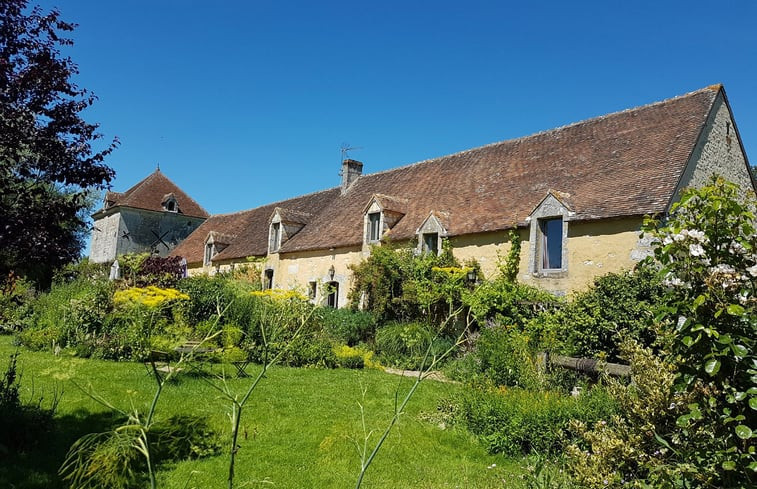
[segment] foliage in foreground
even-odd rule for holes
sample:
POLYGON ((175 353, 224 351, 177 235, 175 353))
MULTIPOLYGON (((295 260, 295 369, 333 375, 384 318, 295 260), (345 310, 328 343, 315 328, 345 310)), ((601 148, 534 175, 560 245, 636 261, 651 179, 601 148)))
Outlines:
POLYGON ((16 452, 25 453, 39 444, 44 438, 46 434, 54 428, 53 416, 54 416, 59 398, 55 393, 49 407, 44 407, 42 398, 28 402, 23 402, 20 395, 20 378, 17 368, 18 351, 11 355, 7 368, 0 380, 0 458, 4 458, 7 454, 16 452))
POLYGON ((615 412, 615 404, 602 388, 596 387, 585 394, 575 397, 552 391, 537 391, 514 388, 478 386, 462 392, 452 404, 452 420, 461 424, 479 437, 491 453, 503 453, 510 456, 522 454, 557 454, 578 435, 570 426, 574 419, 590 426, 615 412))
POLYGON ((626 353, 635 373, 635 385, 615 390, 623 408, 622 415, 596 429, 588 429, 583 433, 588 449, 571 449, 572 468, 581 482, 589 487, 617 487, 630 482, 637 486, 747 488, 757 484, 757 464, 755 445, 757 422, 757 358, 754 351, 757 314, 756 282, 757 274, 757 238, 754 227, 754 202, 740 201, 737 187, 715 177, 709 186, 685 192, 666 223, 649 220, 644 227, 657 241, 654 262, 667 289, 657 319, 662 323, 657 356, 640 347, 626 346, 626 353))

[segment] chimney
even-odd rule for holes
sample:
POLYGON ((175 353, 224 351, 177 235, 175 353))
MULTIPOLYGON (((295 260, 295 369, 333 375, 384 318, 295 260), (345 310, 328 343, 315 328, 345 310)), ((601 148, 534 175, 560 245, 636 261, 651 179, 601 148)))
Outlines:
POLYGON ((342 193, 346 192, 352 183, 358 179, 362 173, 363 163, 359 161, 347 158, 343 160, 341 174, 342 178, 341 189, 342 193))

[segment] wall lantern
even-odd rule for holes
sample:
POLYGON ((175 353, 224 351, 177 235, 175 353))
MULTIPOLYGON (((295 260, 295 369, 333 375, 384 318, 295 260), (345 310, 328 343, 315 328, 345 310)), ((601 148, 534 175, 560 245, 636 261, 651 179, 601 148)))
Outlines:
POLYGON ((477 273, 476 269, 470 269, 467 273, 467 281, 471 284, 475 284, 477 281, 477 273))
POLYGON ((333 281, 335 274, 335 269, 333 265, 329 268, 328 272, 329 280, 331 280, 333 281))

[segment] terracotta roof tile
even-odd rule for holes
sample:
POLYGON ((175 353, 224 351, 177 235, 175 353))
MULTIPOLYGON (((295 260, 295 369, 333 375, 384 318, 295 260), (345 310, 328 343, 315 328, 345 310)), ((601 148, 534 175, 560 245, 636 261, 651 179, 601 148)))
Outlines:
POLYGON ((163 174, 159 169, 123 193, 113 192, 107 192, 106 197, 107 208, 118 206, 125 206, 161 212, 165 211, 163 204, 168 197, 173 196, 178 204, 178 213, 193 217, 208 217, 209 215, 199 204, 163 174))
POLYGON ((204 247, 205 241, 209 233, 213 232, 228 236, 236 236, 229 246, 215 256, 213 260, 236 259, 254 256, 265 256, 268 250, 268 237, 270 220, 276 208, 286 209, 287 216, 296 216, 301 220, 305 214, 314 214, 323 210, 340 192, 339 187, 314 193, 244 211, 229 214, 213 215, 202 224, 173 250, 169 255, 185 257, 188 263, 197 263, 203 261, 204 247))
POLYGON ((360 245, 363 239, 363 213, 374 195, 385 205, 404 214, 391 230, 392 239, 400 240, 414 237, 416 230, 432 211, 442 217, 449 236, 500 230, 524 224, 527 217, 548 192, 552 192, 575 212, 574 219, 586 220, 659 213, 664 211, 675 189, 720 88, 715 86, 657 103, 596 118, 518 139, 501 142, 383 172, 359 176, 343 194, 337 188, 230 215, 211 217, 173 252, 195 262, 202 260, 203 243, 209 231, 238 234, 238 238, 216 258, 225 259, 266 255, 269 219, 275 207, 310 213, 310 217, 304 228, 282 245, 280 252, 311 250, 360 245))
POLYGON ((410 239, 431 210, 444 213, 449 236, 504 229, 523 223, 535 206, 551 191, 567 203, 576 214, 575 219, 594 219, 658 213, 664 211, 682 173, 720 88, 704 89, 671 99, 641 107, 603 116, 519 139, 501 142, 383 172, 362 176, 340 197, 281 248, 282 252, 335 247, 361 244, 363 235, 363 208, 373 194, 385 194, 397 199, 407 199, 404 216, 392 229, 392 239, 410 239))

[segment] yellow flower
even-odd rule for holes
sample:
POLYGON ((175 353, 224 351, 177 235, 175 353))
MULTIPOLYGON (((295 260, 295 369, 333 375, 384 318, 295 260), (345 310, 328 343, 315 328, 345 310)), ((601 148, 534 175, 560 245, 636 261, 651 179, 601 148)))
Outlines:
POLYGON ((152 308, 157 307, 167 302, 181 300, 188 300, 190 296, 175 289, 169 288, 164 289, 153 286, 149 286, 145 288, 135 287, 123 290, 116 291, 114 295, 114 302, 116 305, 139 304, 152 308))

